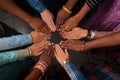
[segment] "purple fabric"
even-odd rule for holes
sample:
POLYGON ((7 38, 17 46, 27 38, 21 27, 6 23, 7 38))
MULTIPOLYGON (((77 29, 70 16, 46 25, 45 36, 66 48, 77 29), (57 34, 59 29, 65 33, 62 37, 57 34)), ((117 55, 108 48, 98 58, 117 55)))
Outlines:
POLYGON ((85 23, 84 27, 88 27, 89 25, 90 29, 100 31, 112 31, 119 23, 120 25, 120 0, 104 0, 100 5, 99 7, 92 17, 85 23))
MULTIPOLYGON (((104 0, 100 5, 97 10, 83 26, 84 28, 88 28, 92 30, 101 31, 111 31, 116 27, 119 25, 120 25, 120 0, 104 0)), ((113 48, 112 46, 112 50, 110 47, 109 49, 107 48, 103 50, 98 49, 100 50, 99 51, 105 52, 109 53, 107 52, 113 53, 111 57, 112 57, 112 56, 116 58, 120 58, 120 46, 116 48, 116 47, 113 48), (114 52, 115 48, 117 50, 114 52)))

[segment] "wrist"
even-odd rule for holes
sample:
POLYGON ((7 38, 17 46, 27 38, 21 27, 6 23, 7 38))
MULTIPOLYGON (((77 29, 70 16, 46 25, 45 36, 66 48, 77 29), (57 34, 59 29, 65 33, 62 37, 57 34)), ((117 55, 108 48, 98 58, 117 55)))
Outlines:
POLYGON ((66 59, 60 64, 64 67, 70 60, 69 59, 66 59))
POLYGON ((63 4, 62 8, 66 13, 71 14, 72 14, 72 12, 69 8, 64 5, 63 4))
POLYGON ((42 61, 38 61, 40 62, 37 62, 35 66, 33 67, 35 68, 39 68, 37 69, 41 70, 42 73, 45 73, 48 67, 49 66, 45 63, 47 62, 42 61))

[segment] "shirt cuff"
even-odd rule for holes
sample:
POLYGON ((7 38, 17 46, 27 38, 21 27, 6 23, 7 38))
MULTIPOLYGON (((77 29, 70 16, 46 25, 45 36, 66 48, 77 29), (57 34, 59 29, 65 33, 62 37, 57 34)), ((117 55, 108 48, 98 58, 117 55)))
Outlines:
POLYGON ((18 59, 20 59, 30 56, 29 51, 29 49, 27 47, 26 49, 16 50, 16 53, 19 54, 18 59))

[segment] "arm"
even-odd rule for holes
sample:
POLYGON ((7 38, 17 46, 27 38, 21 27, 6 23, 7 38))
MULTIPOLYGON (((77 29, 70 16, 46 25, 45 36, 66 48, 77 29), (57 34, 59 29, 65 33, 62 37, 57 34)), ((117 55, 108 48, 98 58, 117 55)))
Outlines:
POLYGON ((112 31, 92 31, 96 34, 94 35, 96 36, 92 37, 96 39, 107 35, 120 31, 120 25, 116 26, 112 31))
POLYGON ((73 11, 71 11, 73 7, 76 3, 78 0, 68 0, 66 4, 62 6, 62 7, 58 12, 56 22, 57 27, 59 27, 63 25, 64 23, 69 17, 72 12, 73 11))
POLYGON ((63 68, 64 66, 64 68, 72 80, 85 80, 85 78, 79 71, 75 65, 69 61, 69 55, 66 49, 65 48, 65 52, 63 51, 61 47, 57 44, 55 46, 55 55, 58 61, 61 65, 63 68))
POLYGON ((120 45, 120 40, 119 35, 120 37, 120 32, 117 32, 110 35, 106 36, 105 36, 101 38, 96 39, 85 43, 85 50, 93 49, 96 48, 105 47, 112 46, 116 46, 120 45))
POLYGON ((26 22, 28 23, 31 19, 33 17, 24 11, 18 6, 17 6, 13 0, 0 0, 0 8, 4 10, 13 14, 22 19, 26 22))
POLYGON ((65 23, 60 29, 61 32, 68 31, 72 29, 78 25, 79 23, 84 17, 91 9, 92 8, 96 7, 96 5, 97 7, 99 3, 100 5, 101 0, 87 0, 86 2, 76 15, 75 15, 67 20, 65 23), (96 2, 97 2, 97 3, 96 4, 96 2), (88 4, 89 4, 89 5, 88 6, 88 4))
POLYGON ((82 73, 80 72, 79 71, 75 65, 73 63, 69 62, 65 64, 64 67, 64 68, 68 74, 70 76, 71 80, 86 80, 82 73))
POLYGON ((1 52, 0 55, 0 65, 11 62, 15 61, 19 59, 24 58, 29 56, 29 52, 28 49, 23 49, 14 51, 1 52))
POLYGON ((43 75, 50 66, 52 62, 53 57, 54 53, 53 48, 52 46, 54 45, 50 45, 47 49, 44 49, 39 59, 39 60, 34 67, 32 71, 24 80, 39 80, 40 77, 40 80, 41 80, 41 79, 43 75))
POLYGON ((37 0, 27 0, 28 3, 35 9, 40 13, 45 9, 45 7, 41 1, 37 0))
POLYGON ((32 39, 30 35, 26 34, 22 35, 20 35, 9 37, 1 38, 0 41, 0 48, 1 46, 0 50, 4 50, 14 48, 20 47, 25 45, 30 44, 32 43, 32 39))
POLYGON ((38 80, 40 76, 42 76, 43 73, 42 73, 40 69, 36 68, 33 68, 32 72, 30 73, 28 77, 23 80, 38 80))
POLYGON ((47 25, 51 30, 51 31, 55 31, 56 30, 56 26, 54 24, 53 18, 54 20, 54 18, 50 11, 47 9, 45 7, 40 0, 27 0, 30 5, 40 13, 42 19, 47 25))

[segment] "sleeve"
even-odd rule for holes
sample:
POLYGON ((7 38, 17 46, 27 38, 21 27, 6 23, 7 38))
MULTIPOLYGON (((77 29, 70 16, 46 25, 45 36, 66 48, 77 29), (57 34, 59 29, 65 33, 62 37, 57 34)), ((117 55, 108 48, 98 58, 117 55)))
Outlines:
POLYGON ((92 9, 93 8, 97 7, 102 1, 103 0, 86 0, 87 5, 92 9))
POLYGON ((15 61, 19 59, 25 58, 25 57, 29 56, 29 54, 28 49, 20 49, 22 50, 11 51, 1 52, 0 55, 0 65, 11 62, 15 61))
POLYGON ((79 71, 75 65, 73 63, 69 62, 65 64, 64 67, 64 68, 68 74, 70 76, 71 80, 86 80, 82 73, 80 72, 79 71))
POLYGON ((32 39, 30 35, 29 34, 25 34, 23 35, 18 35, 9 37, 1 38, 0 41, 0 51, 3 50, 15 48, 20 47, 25 45, 30 44, 32 43, 32 39))
POLYGON ((116 26, 112 31, 94 31, 95 33, 94 39, 100 38, 107 35, 120 31, 120 25, 116 26))
POLYGON ((27 0, 28 3, 35 9, 40 13, 45 9, 45 7, 43 3, 39 0, 27 0))

